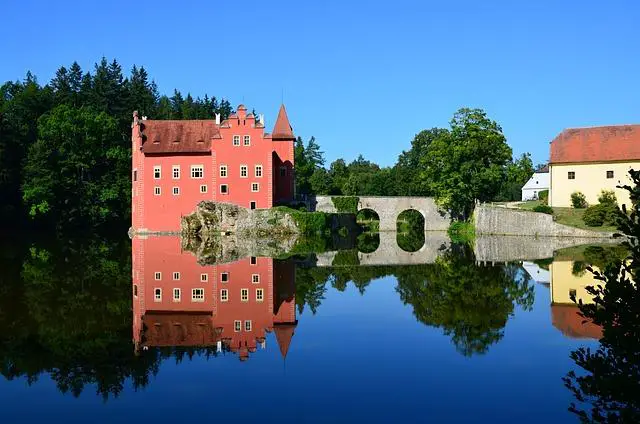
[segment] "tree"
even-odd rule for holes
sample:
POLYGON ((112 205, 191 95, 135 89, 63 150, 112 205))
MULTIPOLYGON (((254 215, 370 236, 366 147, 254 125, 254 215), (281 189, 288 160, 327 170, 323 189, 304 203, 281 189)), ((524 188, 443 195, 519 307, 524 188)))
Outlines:
POLYGON ((524 153, 517 159, 507 164, 506 171, 506 175, 497 198, 494 200, 503 201, 512 201, 521 199, 521 189, 531 177, 534 172, 533 162, 532 162, 530 153, 524 153))
POLYGON ((469 216, 476 202, 492 200, 498 192, 505 177, 505 167, 511 159, 511 149, 507 144, 501 128, 495 121, 489 119, 482 109, 468 109, 464 108, 457 111, 451 122, 451 132, 441 134, 430 143, 426 154, 421 159, 420 181, 434 194, 439 205, 450 210, 453 216, 464 218, 469 216))
POLYGON ((399 195, 430 196, 429 185, 421 181, 419 172, 416 171, 420 169, 422 159, 426 156, 429 147, 433 141, 448 134, 448 129, 433 128, 428 130, 424 130, 417 134, 411 142, 411 146, 410 150, 402 152, 399 156, 397 162, 394 167, 396 189, 399 195))
POLYGON ((315 171, 324 165, 324 155, 314 137, 311 137, 305 146, 301 137, 298 137, 295 142, 294 155, 296 178, 296 192, 302 194, 307 194, 312 193, 311 178, 315 171))

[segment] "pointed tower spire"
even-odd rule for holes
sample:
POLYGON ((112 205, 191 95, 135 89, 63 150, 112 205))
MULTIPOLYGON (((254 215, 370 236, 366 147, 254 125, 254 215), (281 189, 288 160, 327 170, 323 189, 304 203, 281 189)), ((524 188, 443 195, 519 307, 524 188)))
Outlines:
POLYGON ((281 105, 276 121, 272 134, 272 140, 295 140, 294 134, 288 118, 284 104, 281 105))
POLYGON ((295 324, 276 324, 274 327, 275 336, 281 353, 284 359, 286 357, 291 341, 294 334, 295 324))

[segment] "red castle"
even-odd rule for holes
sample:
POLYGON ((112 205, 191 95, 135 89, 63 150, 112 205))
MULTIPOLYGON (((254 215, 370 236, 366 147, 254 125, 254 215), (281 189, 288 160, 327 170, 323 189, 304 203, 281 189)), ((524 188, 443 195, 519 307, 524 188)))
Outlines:
POLYGON ((275 204, 291 200, 294 196, 294 135, 283 104, 280 108, 272 134, 265 133, 264 119, 249 113, 244 105, 239 105, 237 111, 220 123, 220 114, 213 120, 149 120, 133 112, 132 138, 132 230, 139 232, 179 231, 181 216, 191 214, 198 203, 203 200, 231 203, 248 208, 270 208, 275 204))

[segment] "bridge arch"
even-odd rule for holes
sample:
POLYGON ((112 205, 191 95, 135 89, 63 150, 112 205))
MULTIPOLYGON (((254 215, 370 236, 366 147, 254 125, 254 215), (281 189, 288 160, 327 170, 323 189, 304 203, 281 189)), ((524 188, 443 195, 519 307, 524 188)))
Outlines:
POLYGON ((396 241, 399 248, 406 252, 415 252, 420 250, 425 244, 425 218, 423 213, 417 209, 407 209, 397 214, 396 229, 396 241))

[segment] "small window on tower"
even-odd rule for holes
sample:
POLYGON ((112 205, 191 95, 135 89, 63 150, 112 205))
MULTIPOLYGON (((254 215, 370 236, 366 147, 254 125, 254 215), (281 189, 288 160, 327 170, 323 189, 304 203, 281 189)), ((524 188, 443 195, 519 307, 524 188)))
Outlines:
POLYGON ((137 169, 135 170, 133 170, 133 180, 134 182, 137 181, 137 169))
POLYGON ((287 168, 283 166, 281 167, 280 168, 280 175, 281 177, 285 177, 287 174, 287 168))

